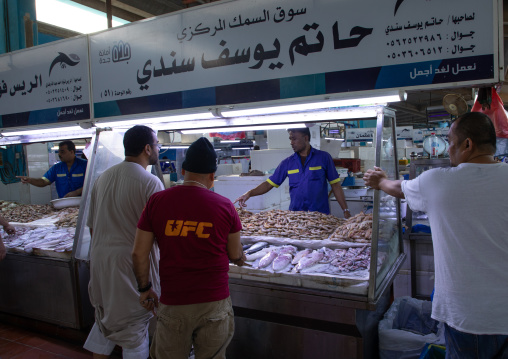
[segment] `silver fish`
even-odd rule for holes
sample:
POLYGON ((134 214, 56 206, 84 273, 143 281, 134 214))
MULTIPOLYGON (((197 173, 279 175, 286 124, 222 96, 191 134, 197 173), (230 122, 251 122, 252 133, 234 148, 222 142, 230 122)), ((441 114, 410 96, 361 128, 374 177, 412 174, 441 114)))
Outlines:
POLYGON ((292 256, 291 254, 287 253, 283 253, 281 254, 280 254, 273 260, 272 267, 275 272, 283 271, 287 267, 291 264, 292 256))
POLYGON ((246 254, 246 260, 249 261, 254 261, 264 256, 267 252, 271 250, 268 246, 267 248, 264 248, 254 253, 250 254, 246 254))
POLYGON ((269 244, 266 242, 257 242, 244 252, 246 253, 244 254, 251 254, 256 252, 266 247, 268 247, 269 244))

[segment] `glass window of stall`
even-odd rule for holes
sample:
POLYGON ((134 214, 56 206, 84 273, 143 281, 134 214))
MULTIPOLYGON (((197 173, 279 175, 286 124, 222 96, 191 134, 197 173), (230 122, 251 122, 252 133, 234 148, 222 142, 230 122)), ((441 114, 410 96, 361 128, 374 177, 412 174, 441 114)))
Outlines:
MULTIPOLYGON (((371 268, 371 282, 369 288, 369 299, 373 300, 381 294, 389 283, 390 271, 397 270, 396 262, 402 260, 400 255, 402 246, 401 242, 402 238, 400 216, 400 200, 381 191, 375 191, 374 206, 373 232, 371 268)), ((376 165, 384 170, 390 180, 399 180, 395 127, 395 115, 392 110, 384 109, 378 113, 377 128, 375 137, 376 159, 376 165)))

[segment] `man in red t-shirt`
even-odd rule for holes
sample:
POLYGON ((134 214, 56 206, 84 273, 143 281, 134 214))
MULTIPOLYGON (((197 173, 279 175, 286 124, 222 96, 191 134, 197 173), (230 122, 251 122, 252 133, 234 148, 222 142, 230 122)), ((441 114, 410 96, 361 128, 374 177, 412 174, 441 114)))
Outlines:
POLYGON ((196 358, 225 358, 225 352, 234 332, 234 321, 228 283, 229 260, 238 265, 243 265, 245 258, 240 240, 241 222, 234 206, 230 200, 209 190, 213 185, 215 172, 217 168, 217 156, 210 142, 202 137, 193 143, 189 148, 182 166, 183 184, 152 195, 145 207, 138 224, 133 252, 134 270, 139 288, 141 305, 150 311, 158 306, 158 322, 150 352, 152 358, 187 358, 193 344, 196 358), (160 249, 160 277, 161 293, 160 302, 149 281, 149 253, 156 238, 160 249))

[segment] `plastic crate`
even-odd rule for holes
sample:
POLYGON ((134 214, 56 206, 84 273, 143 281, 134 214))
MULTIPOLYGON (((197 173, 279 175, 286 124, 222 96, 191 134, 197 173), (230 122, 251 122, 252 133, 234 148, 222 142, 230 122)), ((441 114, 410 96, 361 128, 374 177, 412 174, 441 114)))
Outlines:
POLYGON ((359 159, 342 159, 338 158, 340 159, 333 159, 335 166, 338 166, 346 168, 351 172, 360 172, 361 170, 361 160, 359 159))

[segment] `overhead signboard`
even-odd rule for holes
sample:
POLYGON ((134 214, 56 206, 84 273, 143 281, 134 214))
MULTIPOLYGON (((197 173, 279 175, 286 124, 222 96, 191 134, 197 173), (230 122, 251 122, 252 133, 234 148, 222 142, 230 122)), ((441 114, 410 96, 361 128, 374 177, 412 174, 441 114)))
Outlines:
POLYGON ((297 0, 240 0, 216 2, 96 34, 90 36, 91 66, 93 82, 93 99, 96 117, 253 102, 326 94, 397 88, 437 87, 496 82, 499 77, 497 70, 498 34, 497 1, 455 0, 430 1, 426 0, 315 0, 311 1, 297 0))
POLYGON ((90 118, 88 48, 87 37, 83 36, 15 52, 0 56, 0 125, 5 128, 9 127, 84 120, 90 118))

